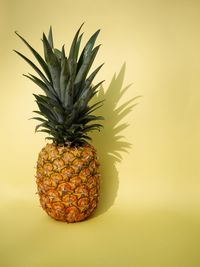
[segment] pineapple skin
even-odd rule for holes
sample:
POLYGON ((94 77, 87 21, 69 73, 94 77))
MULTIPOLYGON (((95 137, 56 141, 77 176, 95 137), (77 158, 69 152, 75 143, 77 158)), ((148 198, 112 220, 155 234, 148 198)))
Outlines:
POLYGON ((47 143, 45 147, 43 147, 38 157, 37 165, 36 180, 39 198, 42 207, 48 215, 56 220, 72 223, 82 221, 90 216, 97 206, 99 200, 100 188, 100 179, 99 164, 96 151, 92 145, 86 144, 82 146, 71 147, 59 146, 53 143, 51 144, 47 143))

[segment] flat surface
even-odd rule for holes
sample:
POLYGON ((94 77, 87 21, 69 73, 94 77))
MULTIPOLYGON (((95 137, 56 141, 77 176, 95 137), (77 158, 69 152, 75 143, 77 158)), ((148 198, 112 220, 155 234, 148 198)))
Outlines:
POLYGON ((84 222, 73 224, 68 224, 55 221, 45 215, 41 209, 37 207, 37 203, 22 201, 16 201, 11 203, 4 203, 4 210, 1 209, 0 250, 1 255, 0 260, 2 267, 55 267, 53 266, 62 267, 70 265, 75 267, 90 266, 99 267, 106 266, 147 267, 151 266, 158 267, 200 267, 200 261, 199 250, 200 242, 200 216, 196 213, 176 211, 168 209, 162 210, 134 210, 128 211, 118 210, 115 206, 107 212, 98 216, 98 212, 91 218, 84 222))

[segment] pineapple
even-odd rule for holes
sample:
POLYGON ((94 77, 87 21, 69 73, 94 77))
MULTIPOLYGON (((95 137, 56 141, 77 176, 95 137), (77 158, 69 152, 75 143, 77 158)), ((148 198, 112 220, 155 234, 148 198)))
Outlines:
POLYGON ((38 115, 32 118, 40 122, 35 129, 36 132, 44 132, 49 135, 45 138, 49 140, 39 153, 37 164, 36 181, 40 203, 42 207, 49 216, 57 220, 72 223, 84 220, 90 216, 97 206, 99 200, 100 188, 100 177, 98 157, 95 149, 91 143, 91 139, 88 135, 89 131, 98 130, 103 125, 96 121, 105 119, 101 116, 92 115, 92 112, 102 106, 102 100, 90 105, 89 102, 96 93, 103 80, 95 85, 92 84, 93 80, 103 65, 103 63, 90 74, 88 74, 99 49, 100 45, 94 47, 95 42, 100 30, 96 31, 90 38, 79 55, 79 50, 83 34, 80 34, 83 23, 76 33, 72 42, 68 56, 66 56, 64 44, 60 50, 54 47, 52 28, 51 26, 49 30, 48 37, 43 33, 42 39, 44 52, 44 59, 19 33, 15 32, 20 39, 25 43, 35 57, 41 68, 39 68, 34 63, 21 53, 15 50, 14 51, 28 63, 36 72, 38 76, 32 74, 24 75, 32 81, 43 90, 43 94, 33 94, 39 109, 40 110, 32 111, 38 115))

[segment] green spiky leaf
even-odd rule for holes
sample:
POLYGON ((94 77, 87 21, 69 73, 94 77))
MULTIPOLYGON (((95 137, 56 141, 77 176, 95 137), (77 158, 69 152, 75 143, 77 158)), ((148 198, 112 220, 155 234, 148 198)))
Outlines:
POLYGON ((52 26, 50 26, 48 37, 48 41, 52 49, 53 49, 54 45, 53 44, 53 39, 52 26))
POLYGON ((77 53, 79 49, 81 38, 79 38, 79 34, 82 27, 84 23, 80 26, 80 27, 76 33, 72 42, 69 54, 69 59, 73 59, 76 60, 77 53))
POLYGON ((100 116, 92 115, 92 112, 102 106, 102 100, 90 106, 89 102, 96 93, 102 81, 93 86, 93 81, 103 64, 98 67, 90 74, 89 73, 92 65, 98 52, 100 45, 94 47, 98 35, 100 30, 96 31, 90 38, 80 53, 81 44, 83 33, 80 33, 83 23, 79 28, 74 37, 70 49, 68 58, 63 45, 61 50, 54 48, 54 42, 53 38, 52 27, 50 26, 48 37, 43 32, 43 38, 44 60, 40 55, 22 36, 16 33, 18 36, 29 48, 40 65, 41 69, 29 59, 21 53, 15 50, 13 50, 30 65, 39 76, 39 77, 29 73, 23 75, 43 90, 44 94, 33 94, 39 109, 38 111, 32 111, 40 116, 30 118, 41 122, 35 128, 35 132, 44 132, 50 134, 46 139, 52 140, 59 145, 74 145, 86 143, 91 140, 87 133, 93 130, 98 130, 103 126, 95 122, 104 119, 100 116))
POLYGON ((58 60, 56 56, 53 52, 51 47, 44 33, 43 34, 43 40, 45 55, 45 59, 48 65, 50 72, 53 84, 53 85, 58 96, 60 97, 60 74, 61 68, 58 60))
POLYGON ((100 30, 100 29, 96 31, 90 38, 86 44, 81 54, 80 58, 78 62, 78 68, 77 66, 78 71, 80 69, 82 65, 85 60, 85 59, 88 55, 89 54, 90 54, 94 46, 96 40, 99 34, 100 30))
POLYGON ((15 52, 27 62, 38 74, 42 79, 44 82, 48 84, 49 82, 44 75, 34 63, 21 53, 15 50, 13 51, 15 52))
POLYGON ((16 32, 18 31, 15 31, 16 35, 22 40, 31 51, 41 66, 45 72, 49 80, 51 80, 51 76, 47 65, 46 63, 36 50, 18 33, 16 32))

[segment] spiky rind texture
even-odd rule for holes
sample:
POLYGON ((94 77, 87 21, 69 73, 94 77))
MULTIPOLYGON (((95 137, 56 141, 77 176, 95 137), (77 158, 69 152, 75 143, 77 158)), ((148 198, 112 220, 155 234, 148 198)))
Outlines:
POLYGON ((96 207, 99 199, 100 176, 99 171, 99 165, 96 152, 93 146, 86 144, 82 146, 71 148, 64 146, 57 146, 54 144, 48 144, 40 151, 37 164, 37 172, 36 179, 41 206, 46 211, 48 215, 57 220, 64 221, 71 223, 84 220, 89 217, 96 207))

